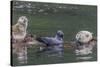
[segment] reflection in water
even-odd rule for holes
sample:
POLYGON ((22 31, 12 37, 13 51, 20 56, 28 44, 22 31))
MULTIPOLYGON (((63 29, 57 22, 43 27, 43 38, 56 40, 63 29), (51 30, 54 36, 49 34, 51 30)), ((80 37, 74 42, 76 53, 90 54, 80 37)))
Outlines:
POLYGON ((83 49, 79 50, 76 49, 75 51, 76 55, 85 55, 92 54, 92 52, 93 46, 91 45, 90 44, 87 48, 84 44, 83 47, 82 45, 83 49))
POLYGON ((92 56, 89 56, 85 57, 76 57, 76 60, 89 60, 93 58, 92 56))

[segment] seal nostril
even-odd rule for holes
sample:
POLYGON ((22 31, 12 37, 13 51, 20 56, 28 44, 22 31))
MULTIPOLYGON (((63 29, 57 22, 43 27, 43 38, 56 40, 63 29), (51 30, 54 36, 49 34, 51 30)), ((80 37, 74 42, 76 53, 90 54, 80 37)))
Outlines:
POLYGON ((26 21, 27 20, 24 20, 24 24, 26 21))
POLYGON ((89 35, 86 35, 86 37, 89 37, 89 35))
POLYGON ((78 39, 81 40, 81 38, 78 39))

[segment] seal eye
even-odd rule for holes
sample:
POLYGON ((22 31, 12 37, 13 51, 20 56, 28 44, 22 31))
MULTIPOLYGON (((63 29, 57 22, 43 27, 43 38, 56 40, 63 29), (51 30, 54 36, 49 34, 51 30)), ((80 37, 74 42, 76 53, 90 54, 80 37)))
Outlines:
POLYGON ((86 35, 86 37, 89 37, 89 35, 86 35))

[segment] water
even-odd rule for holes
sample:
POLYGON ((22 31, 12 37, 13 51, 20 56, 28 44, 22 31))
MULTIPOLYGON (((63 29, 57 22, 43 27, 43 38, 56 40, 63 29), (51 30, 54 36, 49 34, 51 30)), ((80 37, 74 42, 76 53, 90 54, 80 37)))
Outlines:
MULTIPOLYGON (((38 36, 54 36, 57 30, 62 30, 64 33, 64 41, 70 41, 74 39, 77 32, 81 30, 86 30, 90 31, 94 33, 93 36, 97 37, 97 14, 96 7, 94 6, 81 6, 69 5, 65 6, 64 4, 64 8, 60 8, 56 10, 58 10, 58 13, 53 13, 51 8, 55 8, 57 5, 56 6, 53 6, 53 4, 49 5, 50 10, 46 12, 49 12, 47 13, 36 13, 38 9, 37 10, 34 6, 34 10, 33 8, 30 8, 32 11, 33 12, 27 12, 27 9, 30 9, 28 8, 16 8, 14 7, 12 18, 12 24, 18 23, 17 22, 18 17, 25 15, 28 19, 29 20, 28 27, 27 31, 32 34, 34 35, 35 34, 38 36), (77 10, 76 8, 77 6, 77 10), (66 7, 68 8, 65 8, 66 7)), ((97 59, 97 48, 96 46, 94 50, 93 48, 93 53, 86 55, 77 55, 75 54, 75 50, 74 50, 71 48, 64 48, 64 56, 62 57, 52 56, 48 56, 44 53, 37 54, 36 52, 38 49, 38 47, 34 47, 34 45, 32 48, 28 48, 28 59, 27 64, 19 64, 16 58, 16 55, 13 55, 13 65, 32 65, 43 64, 47 64, 64 63, 70 63, 77 62, 92 61, 96 61, 97 59)), ((42 7, 41 8, 42 3, 40 6, 38 4, 37 8, 47 9, 46 8, 42 7)), ((61 6, 62 5, 58 5, 59 6, 61 6)), ((34 5, 36 4, 35 2, 34 5)), ((48 8, 48 5, 47 6, 48 8)))

